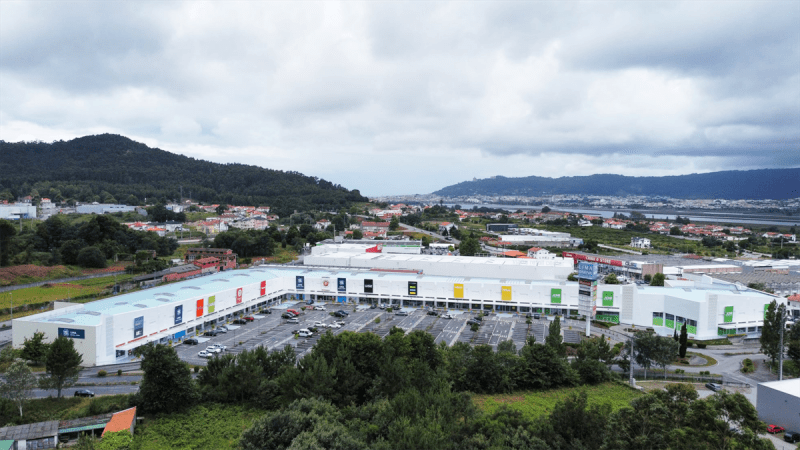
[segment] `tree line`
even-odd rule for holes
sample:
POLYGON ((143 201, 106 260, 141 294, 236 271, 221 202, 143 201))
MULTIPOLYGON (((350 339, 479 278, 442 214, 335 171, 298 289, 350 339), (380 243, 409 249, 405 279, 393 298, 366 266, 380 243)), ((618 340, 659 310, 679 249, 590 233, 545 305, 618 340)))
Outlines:
POLYGON ((594 384, 614 378, 608 367, 614 356, 605 339, 593 339, 580 344, 574 361, 567 360, 563 344, 552 330, 543 346, 530 339, 518 351, 511 340, 500 344, 495 352, 489 345, 436 345, 431 335, 419 330, 408 333, 394 327, 385 339, 371 333, 325 333, 307 355, 298 360, 292 346, 271 353, 260 347, 233 355, 226 354, 212 358, 193 381, 189 367, 179 359, 173 347, 152 344, 141 348, 143 376, 140 391, 131 400, 147 414, 174 414, 203 402, 249 404, 268 411, 241 434, 239 445, 242 449, 324 448, 335 449, 492 449, 511 448, 550 449, 734 448, 771 449, 771 443, 756 436, 763 426, 751 404, 740 394, 719 393, 701 400, 692 386, 676 385, 638 397, 626 407, 614 412, 608 405, 590 405, 585 394, 576 394, 558 404, 549 414, 535 419, 507 407, 490 414, 477 410, 470 393, 495 393, 594 384))
POLYGON ((154 251, 159 256, 168 256, 178 248, 177 240, 171 238, 161 237, 155 233, 133 230, 106 215, 96 215, 83 224, 72 224, 63 216, 55 215, 42 222, 38 223, 34 229, 25 228, 19 233, 13 223, 0 218, 0 266, 35 263, 50 265, 64 264, 95 268, 105 267, 109 259, 126 257, 142 250, 154 251))

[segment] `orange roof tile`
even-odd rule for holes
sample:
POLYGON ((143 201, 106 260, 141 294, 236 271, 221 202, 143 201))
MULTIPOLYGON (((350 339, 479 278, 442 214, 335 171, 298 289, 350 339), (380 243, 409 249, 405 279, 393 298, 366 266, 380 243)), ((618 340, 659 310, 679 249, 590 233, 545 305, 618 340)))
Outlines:
POLYGON ((104 428, 103 435, 107 432, 116 432, 126 430, 131 430, 132 424, 134 423, 136 416, 136 406, 119 412, 112 415, 111 419, 104 428))

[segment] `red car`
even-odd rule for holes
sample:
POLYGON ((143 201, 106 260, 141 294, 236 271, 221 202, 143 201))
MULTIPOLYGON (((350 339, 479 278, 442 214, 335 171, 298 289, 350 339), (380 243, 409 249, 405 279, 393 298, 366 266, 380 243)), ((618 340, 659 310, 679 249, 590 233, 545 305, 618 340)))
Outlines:
POLYGON ((247 321, 252 322, 255 320, 254 317, 250 316, 247 316, 242 318, 247 321))
POLYGON ((287 309, 286 311, 295 315, 295 316, 299 316, 300 314, 297 310, 291 309, 287 309))
POLYGON ((785 428, 783 427, 770 424, 770 425, 767 426, 767 432, 772 434, 784 432, 785 428))

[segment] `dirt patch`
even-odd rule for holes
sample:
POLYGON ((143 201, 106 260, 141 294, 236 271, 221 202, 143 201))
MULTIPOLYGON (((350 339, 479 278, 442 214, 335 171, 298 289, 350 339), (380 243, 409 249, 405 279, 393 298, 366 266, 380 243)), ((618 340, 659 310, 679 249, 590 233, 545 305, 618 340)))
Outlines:
POLYGON ((24 265, 12 266, 0 268, 0 280, 9 283, 14 281, 18 277, 41 278, 46 278, 51 273, 57 270, 62 270, 67 269, 63 266, 57 266, 47 267, 28 264, 24 265))

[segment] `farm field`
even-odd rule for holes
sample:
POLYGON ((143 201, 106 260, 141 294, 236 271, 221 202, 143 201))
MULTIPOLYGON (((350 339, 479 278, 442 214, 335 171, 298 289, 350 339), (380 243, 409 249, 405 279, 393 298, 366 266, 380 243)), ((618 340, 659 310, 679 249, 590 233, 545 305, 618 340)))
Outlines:
POLYGON ((606 383, 593 386, 584 386, 573 388, 565 388, 543 391, 516 392, 511 394, 485 395, 473 395, 473 401, 477 407, 487 414, 491 414, 504 405, 521 412, 527 417, 531 419, 550 414, 557 403, 576 393, 586 391, 589 405, 609 403, 614 411, 629 405, 630 401, 643 394, 624 385, 613 383, 606 383))
MULTIPOLYGON (((78 302, 90 301, 96 299, 98 295, 109 292, 115 281, 114 276, 110 276, 63 283, 47 284, 42 286, 20 289, 10 292, 0 293, 0 321, 8 320, 10 316, 9 312, 13 295, 14 315, 18 317, 38 313, 40 308, 45 307, 49 309, 49 302, 71 299, 78 302)), ((132 275, 116 275, 116 283, 122 283, 132 278, 132 275)))
POLYGON ((6 286, 30 283, 49 280, 112 272, 121 271, 125 270, 125 263, 119 263, 103 269, 84 269, 73 266, 65 266, 61 265, 53 266, 41 266, 30 264, 11 266, 0 268, 0 286, 6 286))

